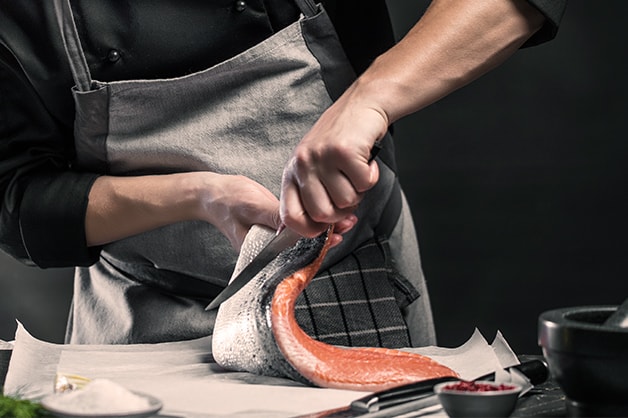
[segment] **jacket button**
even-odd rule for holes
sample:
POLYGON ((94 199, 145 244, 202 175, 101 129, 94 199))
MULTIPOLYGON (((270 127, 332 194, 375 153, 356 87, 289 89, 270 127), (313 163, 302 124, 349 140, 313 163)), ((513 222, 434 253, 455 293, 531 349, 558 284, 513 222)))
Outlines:
POLYGON ((237 0, 235 4, 235 10, 238 12, 242 12, 246 9, 247 5, 245 1, 243 0, 237 0))
POLYGON ((115 49, 111 49, 108 53, 107 58, 109 61, 113 63, 118 61, 119 60, 121 56, 119 51, 115 49))

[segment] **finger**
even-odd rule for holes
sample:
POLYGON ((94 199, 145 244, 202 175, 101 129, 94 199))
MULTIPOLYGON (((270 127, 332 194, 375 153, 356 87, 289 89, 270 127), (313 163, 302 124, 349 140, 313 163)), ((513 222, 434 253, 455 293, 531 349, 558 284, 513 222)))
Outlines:
POLYGON ((379 167, 378 163, 374 160, 369 163, 370 177, 370 181, 368 182, 372 185, 369 188, 369 189, 375 186, 377 183, 379 179, 379 167))
POLYGON ((344 219, 338 222, 334 226, 334 232, 338 234, 342 235, 346 233, 352 229, 357 223, 358 219, 355 214, 351 214, 344 219))
POLYGON ((377 181, 378 175, 373 171, 374 167, 377 168, 377 163, 374 161, 370 161, 370 152, 354 151, 350 157, 345 157, 342 161, 338 161, 337 164, 342 173, 348 180, 357 194, 363 193, 373 187, 377 181))
POLYGON ((308 173, 310 176, 301 176, 300 181, 295 183, 297 192, 305 215, 314 223, 323 224, 332 224, 337 222, 349 215, 354 211, 353 207, 361 198, 355 194, 356 193, 346 177, 337 170, 332 175, 323 173, 334 172, 334 169, 327 169, 323 168, 319 177, 312 173, 308 173), (332 197, 332 193, 337 196, 341 201, 341 206, 336 205, 332 197), (341 197, 343 194, 354 197, 348 199, 341 197), (323 182, 324 181, 329 185, 329 189, 323 182))
POLYGON ((334 223, 342 218, 337 215, 337 210, 326 187, 321 182, 318 178, 313 177, 309 180, 299 185, 298 190, 303 209, 309 218, 315 222, 320 223, 334 223))
POLYGON ((317 222, 311 219, 303 205, 297 185, 293 182, 286 179, 284 182, 280 202, 280 219, 283 224, 303 236, 310 237, 314 237, 326 230, 327 224, 317 222))
POLYGON ((267 226, 276 230, 281 225, 279 199, 264 187, 260 186, 257 190, 261 192, 254 197, 254 201, 250 208, 245 210, 243 216, 250 217, 249 224, 259 224, 267 226))
MULTIPOLYGON (((320 174, 320 180, 324 187, 329 197, 331 203, 336 210, 336 214, 340 213, 337 209, 344 209, 353 207, 358 205, 364 197, 364 193, 367 189, 361 191, 355 184, 368 184, 370 188, 376 184, 379 176, 379 170, 376 162, 362 165, 365 169, 359 176, 364 178, 362 181, 350 178, 347 174, 351 169, 345 170, 345 166, 337 166, 326 167, 320 174)), ((337 216, 334 220, 327 218, 327 221, 339 221, 337 216)))
MULTIPOLYGON (((330 219, 334 214, 335 208, 324 186, 317 175, 317 166, 305 163, 311 159, 305 157, 291 159, 284 170, 282 182, 282 194, 281 198, 282 208, 282 222, 294 222, 304 228, 309 224, 309 230, 319 230, 318 223, 333 223, 330 219)), ((325 167, 321 170, 325 172, 325 167)))
POLYGON ((336 233, 332 233, 329 238, 330 242, 330 248, 332 248, 340 244, 343 240, 343 238, 341 234, 336 233))
POLYGON ((263 225, 267 226, 272 229, 278 230, 282 224, 281 220, 280 215, 279 205, 276 205, 261 212, 260 211, 260 215, 254 223, 263 225))
POLYGON ((356 206, 363 198, 362 194, 357 191, 347 176, 342 172, 337 170, 332 173, 326 173, 322 176, 321 181, 325 189, 334 208, 340 209, 344 209, 356 206))

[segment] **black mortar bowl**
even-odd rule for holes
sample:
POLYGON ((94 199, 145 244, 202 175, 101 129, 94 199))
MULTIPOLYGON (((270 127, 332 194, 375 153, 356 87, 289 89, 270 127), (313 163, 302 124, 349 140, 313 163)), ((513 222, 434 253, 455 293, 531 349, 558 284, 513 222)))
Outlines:
POLYGON ((567 413, 571 416, 628 416, 628 328, 606 325, 605 321, 618 310, 618 306, 583 306, 558 309, 545 312, 540 315, 538 325, 538 342, 542 349, 551 374, 566 395, 566 403, 567 413))

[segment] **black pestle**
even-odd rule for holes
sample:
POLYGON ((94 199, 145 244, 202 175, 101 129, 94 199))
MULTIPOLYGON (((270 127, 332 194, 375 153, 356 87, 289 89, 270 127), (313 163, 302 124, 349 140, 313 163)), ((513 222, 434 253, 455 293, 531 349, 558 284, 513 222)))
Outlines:
POLYGON ((608 317, 604 323, 605 326, 608 326, 624 328, 628 328, 628 297, 617 309, 612 315, 608 317))

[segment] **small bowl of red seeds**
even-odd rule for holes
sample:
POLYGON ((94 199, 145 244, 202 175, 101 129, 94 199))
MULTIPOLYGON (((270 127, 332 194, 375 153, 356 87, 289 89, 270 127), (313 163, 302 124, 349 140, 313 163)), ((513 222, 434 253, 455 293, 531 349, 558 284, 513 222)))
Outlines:
POLYGON ((507 417, 511 415, 515 408, 522 386, 514 383, 498 383, 490 381, 461 381, 442 382, 434 387, 434 391, 437 395, 443 408, 449 417, 507 417))

